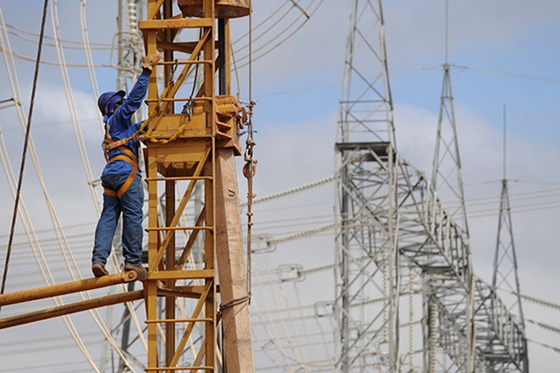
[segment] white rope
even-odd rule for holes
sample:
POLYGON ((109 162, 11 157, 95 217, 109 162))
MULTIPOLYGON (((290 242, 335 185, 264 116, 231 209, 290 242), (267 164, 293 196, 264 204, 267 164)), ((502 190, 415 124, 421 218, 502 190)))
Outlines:
MULTIPOLYGON (((315 6, 315 8, 311 9, 316 0, 312 0, 304 10, 301 6, 296 7, 291 0, 286 0, 281 6, 274 11, 258 25, 253 29, 255 30, 265 25, 269 26, 254 39, 256 41, 264 37, 283 21, 288 15, 294 11, 298 14, 292 22, 283 29, 273 35, 270 40, 266 41, 260 46, 253 50, 253 54, 262 51, 261 55, 253 56, 245 55, 238 59, 238 62, 247 60, 251 57, 253 61, 263 57, 277 48, 288 40, 300 30, 315 13, 322 4, 324 0, 320 0, 315 6), (286 5, 291 6, 284 13, 280 14, 280 10, 286 5), (280 17, 270 25, 268 24, 276 16, 280 17), (298 25, 295 24, 303 18, 303 22, 298 25), (295 30, 289 31, 295 26, 295 30), (283 39, 279 39, 286 34, 283 39)), ((243 34, 238 40, 234 41, 234 45, 238 43, 242 40, 246 40, 247 34, 243 34)), ((248 45, 243 45, 236 50, 241 51, 246 49, 248 45)), ((244 67, 248 65, 247 61, 238 67, 244 67)))
MULTIPOLYGON (((268 322, 274 322, 278 323, 284 335, 289 335, 289 334, 286 328, 286 324, 283 316, 279 311, 280 309, 276 288, 271 288, 269 293, 272 298, 273 305, 276 312, 274 318, 270 318, 268 322)), ((289 348, 291 349, 291 354, 284 355, 286 359, 298 362, 300 361, 297 358, 297 353, 293 345, 290 344, 289 348)), ((264 263, 269 272, 267 272, 269 281, 272 280, 272 272, 269 267, 267 257, 264 257, 264 263)))
MULTIPOLYGON (((87 0, 80 0, 80 22, 82 37, 82 44, 86 58, 93 98, 94 98, 93 107, 96 107, 96 97, 100 96, 97 79, 94 67, 93 58, 91 51, 91 47, 87 30, 86 3, 87 0)), ((98 194, 95 189, 94 177, 91 168, 84 142, 80 126, 78 120, 74 127, 77 141, 83 161, 83 165, 87 181, 98 216, 101 211, 101 201, 98 194)), ((146 351, 147 349, 147 342, 142 332, 142 327, 135 309, 131 302, 126 302, 125 307, 127 308, 131 318, 138 333, 139 338, 146 351)), ((120 271, 120 266, 113 246, 110 257, 110 260, 116 272, 120 271)), ((95 110, 98 119, 100 134, 103 137, 104 131, 101 113, 97 110, 95 110)), ((127 288, 125 284, 119 284, 121 292, 126 292, 127 288)), ((57 47, 60 39, 60 35, 56 35, 57 47)), ((119 352, 120 355, 125 352, 119 352)))
MULTIPOLYGON (((8 31, 6 32, 22 39, 30 42, 35 43, 39 36, 39 34, 31 31, 8 24, 4 24, 6 28, 18 31, 29 36, 24 36, 17 33, 13 31, 8 31)), ((83 47, 82 42, 78 40, 63 39, 59 39, 59 43, 73 44, 76 46, 65 46, 65 48, 74 49, 82 49, 83 47)), ((109 50, 111 49, 111 45, 107 43, 91 43, 98 46, 96 49, 109 50)), ((47 35, 43 38, 53 40, 54 38, 47 35)), ((53 46, 56 44, 50 43, 44 43, 44 45, 53 46)))
MULTIPOLYGON (((80 122, 67 67, 63 47, 59 41, 60 37, 60 26, 58 14, 57 0, 50 2, 51 8, 51 18, 55 45, 59 61, 60 71, 68 105, 71 121, 75 136, 75 138, 83 168, 88 182, 90 193, 99 214, 99 198, 94 187, 91 183, 94 179, 86 149, 82 131, 81 132, 80 122)), ((86 35, 84 42, 84 47, 86 51, 87 58, 87 46, 85 42, 88 39, 86 35)), ((82 34, 84 35, 84 25, 82 25, 82 34)), ((83 21, 83 16, 79 18, 83 21)), ((83 6, 79 8, 83 10, 83 6)), ((91 69, 90 71, 90 79, 91 77, 91 69)))
POLYGON ((293 315, 292 311, 292 307, 289 307, 289 297, 286 292, 282 283, 280 285, 281 293, 284 299, 284 303, 287 305, 289 325, 290 325, 293 333, 292 341, 295 340, 296 344, 295 348, 299 351, 299 359, 300 365, 309 366, 309 364, 306 357, 306 353, 304 352, 302 344, 300 340, 300 336, 301 332, 296 325, 293 315))
MULTIPOLYGON (((306 307, 302 306, 298 297, 298 304, 295 308, 290 305, 284 289, 280 287, 286 301, 287 307, 280 308, 276 293, 277 286, 265 289, 266 284, 277 284, 277 281, 273 280, 273 274, 265 257, 264 262, 266 269, 260 271, 254 279, 256 282, 262 294, 270 295, 274 304, 271 308, 268 303, 268 297, 264 296, 262 298, 265 307, 265 311, 257 310, 257 316, 270 338, 267 342, 263 342, 260 338, 256 338, 262 350, 276 365, 284 371, 288 369, 293 372, 292 365, 296 363, 297 367, 308 367, 315 368, 332 366, 332 362, 323 363, 321 362, 315 362, 311 363, 306 361, 305 356, 304 346, 299 339, 303 334, 306 334, 306 339, 312 336, 304 326, 305 333, 300 332, 302 330, 296 328, 296 321, 304 322, 310 317, 318 323, 316 316, 303 316, 296 318, 293 314, 293 310, 303 315, 303 311, 306 307), (273 357, 268 348, 269 341, 273 341, 277 352, 286 360, 283 363, 273 357), (293 334, 289 334, 286 325, 287 321, 292 325, 293 334), (281 338, 276 329, 279 325, 286 337, 281 338), (285 339, 289 345, 285 347, 279 343, 285 339), (263 281, 261 275, 268 277, 268 281, 263 281), (285 350, 289 348, 293 352, 290 354, 285 350), (285 312, 288 316, 288 321, 284 316, 285 312), (297 354, 296 347, 302 354, 297 354), (291 343, 296 340, 296 344, 291 343), (266 313, 266 321, 264 318, 266 313)), ((329 344, 325 338, 324 331, 322 335, 325 342, 325 347, 329 344)), ((254 330, 253 335, 259 337, 254 330)), ((310 372, 316 371, 316 369, 311 369, 310 372)), ((253 322, 252 327, 257 326, 253 322)), ((333 354, 327 354, 328 357, 333 354)))
MULTIPOLYGON (((276 330, 276 327, 278 319, 273 316, 272 313, 271 308, 268 303, 267 297, 262 297, 263 303, 265 310, 267 321, 263 320, 263 312, 257 312, 259 319, 263 322, 264 328, 266 332, 269 336, 271 341, 279 341, 280 339, 276 330)), ((283 367, 283 364, 279 362, 270 354, 265 345, 261 345, 261 350, 265 352, 274 363, 279 367, 283 367)), ((269 294, 269 291, 264 291, 262 282, 259 275, 253 277, 257 282, 262 294, 269 294)), ((285 352, 283 348, 278 342, 274 344, 279 353, 286 359, 289 355, 285 352)), ((288 364, 289 372, 294 372, 288 364)), ((270 271, 268 271, 269 281, 271 276, 270 271)), ((274 293, 274 289, 273 288, 271 292, 274 293)), ((267 270, 269 265, 266 265, 267 270)), ((255 303, 252 304, 256 307, 255 303)), ((257 335, 254 332, 253 335, 257 335)))
MULTIPOLYGON (((0 51, 1 53, 10 55, 11 57, 15 57, 22 60, 31 62, 35 62, 33 58, 32 57, 28 57, 10 50, 5 49, 1 47, 0 46, 0 51)), ((47 61, 42 59, 40 63, 46 65, 59 66, 59 62, 47 61)), ((72 67, 88 67, 87 64, 77 63, 70 63, 66 65, 72 67)), ((109 65, 103 64, 94 65, 97 67, 106 67, 110 68, 113 66, 109 65)))
MULTIPOLYGON (((35 233, 32 222, 27 210, 23 196, 18 210, 28 241, 37 263, 45 284, 50 285, 54 284, 55 282, 41 247, 40 242, 35 233)), ((16 182, 15 176, 11 167, 3 138, 0 132, 0 142, 2 146, 0 150, 0 156, 9 186, 15 199, 16 188, 15 187, 16 182)), ((63 320, 71 336, 74 340, 88 362, 98 371, 93 360, 89 354, 74 325, 70 317, 66 315, 63 320)), ((52 299, 57 306, 64 304, 60 297, 53 297, 52 299)))
MULTIPOLYGON (((272 20, 273 17, 279 14, 282 8, 290 2, 290 0, 285 0, 281 5, 272 12, 271 12, 269 16, 265 18, 258 24, 253 27, 252 31, 254 32, 262 27, 272 20)), ((238 39, 233 42, 234 44, 239 43, 242 41, 246 41, 249 39, 249 35, 251 31, 251 30, 250 30, 245 33, 241 35, 238 39)), ((249 45, 248 41, 244 46, 243 44, 241 48, 245 48, 249 46, 249 45)), ((259 34, 261 35, 265 34, 270 28, 259 34)), ((261 37, 257 36, 257 39, 261 37)))
MULTIPOLYGON (((88 71, 93 98, 93 107, 97 106, 96 98, 100 96, 97 79, 94 67, 94 63, 91 48, 91 44, 89 39, 89 35, 87 31, 86 10, 86 0, 80 0, 80 21, 82 36, 82 42, 87 64, 88 71)), ((104 135, 103 120, 102 116, 99 110, 95 110, 98 119, 100 134, 102 136, 104 135)), ((100 202, 98 197, 93 200, 96 202, 96 208, 98 215, 100 212, 100 202)), ((93 179, 89 179, 89 182, 93 182, 93 179)))
MULTIPOLYGON (((294 292, 296 296, 295 297, 297 304, 297 310, 299 311, 300 319, 302 323, 304 333, 303 333, 306 338, 311 349, 311 352, 313 357, 313 361, 319 361, 319 358, 315 349, 315 345, 311 339, 310 333, 308 329, 306 320, 304 316, 303 310, 303 306, 301 302, 301 296, 297 285, 294 281, 293 286, 294 292)), ((299 334, 297 329, 295 333, 297 337, 299 334)), ((307 354, 303 353, 304 357, 307 354)), ((311 366, 308 363, 307 366, 311 366)))
MULTIPOLYGON (((52 221, 54 225, 54 230, 62 253, 70 273, 71 276, 75 281, 76 277, 72 271, 70 261, 72 261, 75 267, 78 268, 76 261, 74 260, 72 252, 67 241, 53 205, 46 188, 38 162, 37 155, 34 146, 31 148, 36 172, 44 192, 44 198, 46 199, 52 221)), ((65 322, 70 332, 86 359, 95 370, 98 371, 93 360, 87 351, 85 345, 81 340, 69 317, 65 322)), ((53 3, 51 1, 51 15, 53 23, 53 27, 55 30, 55 35, 58 27, 56 13, 53 3)), ((44 266, 45 265, 53 283, 55 282, 50 271, 48 265, 45 260, 44 266)), ((105 330, 107 336, 112 339, 108 330, 105 330)), ((85 299, 84 294, 80 293, 82 299, 85 299)), ((64 304, 60 301, 57 302, 55 297, 55 301, 58 304, 64 304)), ((97 323, 101 328, 101 323, 96 319, 97 323)), ((13 68, 15 72, 15 64, 13 68)), ((89 311, 93 315, 93 311, 89 311)))
MULTIPOLYGON (((47 203, 53 224, 58 243, 61 249, 68 268, 73 279, 75 279, 70 262, 71 260, 77 269, 77 265, 73 258, 72 254, 51 200, 45 186, 34 145, 32 138, 30 141, 31 146, 30 148, 33 161, 38 178, 44 193, 44 197, 47 203)), ((64 320, 70 333, 86 359, 95 370, 98 371, 93 360, 87 351, 85 345, 81 340, 69 317, 65 317, 64 320)), ((11 67, 14 73, 8 68, 8 73, 14 97, 19 97, 19 88, 17 80, 12 78, 12 75, 17 75, 15 72, 15 64, 12 57, 11 64, 6 63, 7 67, 11 67)), ((55 282, 44 257, 41 252, 42 260, 37 260, 43 274, 46 283, 51 284, 55 282)), ((116 349, 119 350, 115 342, 106 328, 98 319, 95 315, 94 318, 106 336, 113 344, 116 349)), ((51 2, 51 6, 53 21, 53 25, 56 34, 57 27, 56 10, 51 2)), ((21 123, 24 123, 24 115, 21 109, 17 107, 21 123)), ((2 40, 2 48, 11 50, 9 44, 9 39, 6 38, 7 48, 4 44, 4 40, 2 40)), ((53 298, 57 305, 63 304, 59 298, 53 298)), ((83 300, 84 295, 80 294, 83 300)), ((38 251, 42 250, 39 246, 38 251)), ((123 360, 126 361, 123 354, 123 360)), ((93 311, 89 312, 94 315, 93 311)), ((7 55, 5 54, 5 60, 7 55)))
MULTIPOLYGON (((32 160, 42 189, 44 193, 53 223, 56 223, 55 215, 53 212, 53 206, 48 195, 41 172, 32 136, 29 139, 29 148, 32 160)), ((21 102, 21 97, 18 80, 13 78, 17 75, 15 62, 12 57, 8 62, 8 55, 4 54, 5 63, 9 81, 13 96, 17 101, 21 102)), ((91 365, 93 362, 86 349, 69 317, 65 316, 63 320, 72 336, 88 361, 91 365)), ((46 263, 46 259, 41 253, 42 261, 37 262, 47 284, 53 284, 54 280, 50 272, 46 263), (50 283, 47 278, 46 273, 50 279, 50 283), (46 268, 45 272, 42 268, 46 268)), ((25 131, 25 116, 21 105, 16 105, 16 109, 23 130, 25 131)), ((5 33, 1 39, 2 48, 12 50, 7 36, 5 33)), ((5 25, 3 15, 0 9, 0 20, 3 26, 4 33, 5 31, 5 25)), ((52 298, 58 306, 60 303, 58 298, 52 298)), ((8 166, 10 163, 8 158, 5 159, 8 166)), ((13 176, 13 171, 10 169, 9 173, 13 176)), ((39 245, 37 249, 40 253, 41 249, 39 245)), ((33 230, 32 226, 29 224, 30 229, 33 230)))

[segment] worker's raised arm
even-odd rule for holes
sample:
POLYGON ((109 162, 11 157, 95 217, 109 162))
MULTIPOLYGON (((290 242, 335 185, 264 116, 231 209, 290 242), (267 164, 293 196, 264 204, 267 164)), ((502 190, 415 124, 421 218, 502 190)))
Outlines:
POLYGON ((143 58, 143 72, 138 78, 135 84, 131 90, 128 97, 120 107, 115 112, 114 116, 119 116, 123 119, 126 120, 130 119, 135 112, 139 109, 145 96, 146 96, 150 74, 161 58, 161 56, 157 54, 149 54, 143 58))

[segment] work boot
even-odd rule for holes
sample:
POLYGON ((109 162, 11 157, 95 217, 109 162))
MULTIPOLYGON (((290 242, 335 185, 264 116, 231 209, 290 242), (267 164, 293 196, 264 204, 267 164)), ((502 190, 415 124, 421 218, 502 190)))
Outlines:
POLYGON ((125 271, 130 271, 132 270, 136 272, 138 276, 137 279, 142 281, 146 279, 147 277, 147 269, 141 265, 138 265, 130 263, 125 263, 124 270, 125 271))
POLYGON ((105 268, 103 264, 97 262, 92 264, 92 271, 95 277, 101 277, 107 275, 109 275, 109 273, 105 268))

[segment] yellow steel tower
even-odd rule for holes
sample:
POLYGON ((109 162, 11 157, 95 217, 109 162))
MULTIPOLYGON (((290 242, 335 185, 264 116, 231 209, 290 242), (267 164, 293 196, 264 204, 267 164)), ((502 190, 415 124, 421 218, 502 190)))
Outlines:
POLYGON ((241 154, 237 133, 243 124, 244 110, 230 91, 230 52, 229 19, 249 15, 251 7, 248 0, 178 0, 178 10, 171 0, 148 0, 147 19, 138 23, 143 34, 147 54, 161 52, 165 90, 158 84, 156 74, 151 77, 147 100, 150 112, 148 129, 143 137, 149 199, 148 218, 148 277, 144 284, 148 330, 148 351, 147 372, 200 371, 215 372, 218 357, 217 344, 218 325, 221 320, 223 364, 227 373, 253 373, 248 307, 249 294, 245 276, 234 157, 241 154), (182 218, 197 184, 203 187, 204 206, 192 227, 181 222, 182 218), (175 299, 179 297, 193 298, 196 304, 189 318, 177 318, 175 299), (203 243, 203 268, 193 268, 187 261, 198 236, 203 243), (178 366, 179 359, 194 342, 197 353, 192 366, 178 366), (180 31, 188 31, 198 40, 187 42, 175 41, 180 31), (203 331, 199 342, 190 340, 195 328, 203 331), (158 312, 158 299, 164 297, 164 312, 158 312), (187 238, 177 251, 179 233, 187 238), (165 192, 165 203, 160 203, 161 190, 165 192))

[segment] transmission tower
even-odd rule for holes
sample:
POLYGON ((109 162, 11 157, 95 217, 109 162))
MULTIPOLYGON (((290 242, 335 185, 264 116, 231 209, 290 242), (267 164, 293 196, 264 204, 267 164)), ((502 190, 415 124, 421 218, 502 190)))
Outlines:
MULTIPOLYGON (((429 367, 428 372, 433 373, 442 367, 448 370, 450 364, 460 366, 460 371, 471 372, 475 370, 473 333, 474 301, 473 297, 474 283, 471 278, 468 282, 464 283, 465 288, 459 291, 445 292, 444 298, 450 299, 449 303, 438 304, 435 296, 427 295, 425 300, 426 324, 425 334, 428 345, 425 350, 428 357, 425 361, 429 367), (465 321, 465 331, 459 334, 464 336, 455 341, 461 348, 460 358, 448 361, 446 352, 450 347, 448 336, 455 333, 449 331, 449 319, 462 314, 465 321), (459 304, 464 305, 458 309, 454 309, 452 314, 447 313, 453 303, 457 302, 457 294, 461 294, 459 304)), ((447 2, 446 4, 446 61, 442 68, 444 72, 441 92, 437 131, 432 169, 431 187, 442 201, 453 203, 455 207, 447 211, 449 220, 455 221, 456 233, 462 237, 466 252, 470 252, 468 245, 468 227, 462 177, 462 169, 461 165, 454 106, 450 70, 450 66, 447 60, 447 2)), ((427 286, 437 289, 435 293, 442 289, 438 279, 439 274, 426 276, 427 286)), ((466 260, 468 267, 472 266, 470 255, 466 260)))
MULTIPOLYGON (((508 181, 506 177, 506 110, 504 106, 504 113, 503 164, 503 174, 498 224, 496 249, 494 259, 494 265, 492 281, 492 288, 503 297, 505 305, 510 312, 517 315, 518 322, 521 329, 525 332, 525 325, 520 292, 520 284, 518 274, 518 266, 517 257, 514 240, 512 220, 508 189, 508 181)), ((524 363, 524 373, 529 371, 526 341, 524 337, 525 350, 524 363)))
MULTIPOLYGON (((352 4, 337 136, 337 214, 335 315, 337 324, 337 341, 336 370, 343 373, 376 371, 383 372, 419 371, 433 373, 442 371, 471 373, 477 371, 522 371, 523 362, 519 358, 524 352, 521 330, 490 286, 476 277, 473 272, 464 204, 457 210, 446 210, 434 188, 440 178, 462 196, 462 183, 456 131, 452 131, 450 140, 439 131, 432 184, 418 171, 400 157, 396 149, 392 101, 388 75, 381 2, 354 0, 352 4), (415 324, 421 324, 423 340, 418 341, 413 334, 415 324), (452 172, 440 173, 447 158, 452 166, 452 172), (401 330, 409 326, 408 339, 400 338, 401 330), (453 172, 458 180, 451 183, 453 172), (401 301, 404 296, 410 297, 408 302, 401 301)), ((439 129, 444 129, 444 117, 449 119, 455 128, 448 64, 446 64, 439 129)))
POLYGON ((432 169, 432 187, 437 190, 444 202, 447 201, 459 202, 454 209, 449 211, 451 216, 468 236, 468 227, 462 176, 462 170, 456 124, 450 70, 450 65, 448 62, 448 36, 449 32, 448 1, 446 1, 445 10, 445 62, 443 66, 444 70, 439 112, 437 132, 432 169))
POLYGON ((456 124, 450 70, 450 65, 446 62, 444 65, 444 71, 436 141, 433 163, 432 178, 432 187, 439 192, 445 202, 454 202, 455 208, 450 210, 451 216, 467 235, 468 229, 465 200, 463 187, 462 170, 456 124))
MULTIPOLYGON (((467 307, 460 311, 452 306, 453 300, 445 308, 452 311, 447 318, 452 319, 463 313, 467 314, 466 326, 470 333, 462 333, 466 336, 467 350, 466 368, 468 372, 483 369, 490 372, 523 372, 528 368, 526 344, 523 325, 514 319, 508 308, 496 292, 496 286, 490 286, 480 279, 473 275, 472 280, 467 286, 467 307)), ((448 14, 449 4, 446 0, 445 11, 445 60, 436 142, 433 163, 431 187, 443 201, 450 202, 454 207, 448 210, 449 218, 454 221, 459 235, 466 246, 466 252, 470 252, 469 247, 469 232, 462 175, 462 169, 453 101, 450 67, 448 60, 449 18, 448 14)), ((447 368, 445 356, 449 354, 452 347, 445 338, 445 326, 448 320, 441 320, 437 328, 428 328, 428 335, 438 334, 438 338, 432 338, 430 347, 432 362, 430 371, 434 371, 435 364, 447 368), (436 349, 441 346, 445 359, 434 362, 437 357, 436 349)), ((427 301, 429 313, 436 312, 439 307, 427 301)), ((473 265, 468 257, 469 267, 473 265)), ((457 297, 452 295, 449 299, 457 297)))
POLYGON ((339 273, 337 277, 335 306, 339 332, 338 343, 337 369, 341 372, 361 372, 375 367, 384 371, 396 371, 398 364, 398 318, 399 282, 396 228, 397 221, 395 193, 396 187, 393 111, 388 75, 384 36, 384 22, 380 1, 364 1, 354 0, 352 4, 339 115, 336 149, 338 180, 337 216, 340 229, 336 236, 337 266, 339 273), (386 305, 378 309, 367 304, 374 296, 387 301, 386 305))

